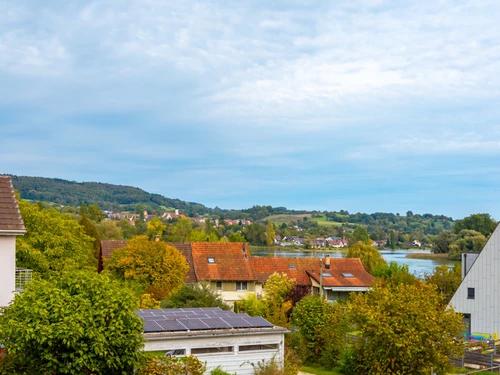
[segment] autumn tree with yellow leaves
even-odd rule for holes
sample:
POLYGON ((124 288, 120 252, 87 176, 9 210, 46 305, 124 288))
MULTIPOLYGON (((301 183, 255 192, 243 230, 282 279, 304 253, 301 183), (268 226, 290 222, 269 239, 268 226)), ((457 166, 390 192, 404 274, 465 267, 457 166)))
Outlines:
POLYGON ((163 300, 179 290, 182 286, 188 270, 188 265, 185 258, 181 252, 174 247, 160 241, 151 241, 145 236, 138 236, 129 241, 125 247, 114 251, 110 260, 106 267, 107 271, 111 273, 134 286, 142 292, 150 293, 157 300, 163 300))

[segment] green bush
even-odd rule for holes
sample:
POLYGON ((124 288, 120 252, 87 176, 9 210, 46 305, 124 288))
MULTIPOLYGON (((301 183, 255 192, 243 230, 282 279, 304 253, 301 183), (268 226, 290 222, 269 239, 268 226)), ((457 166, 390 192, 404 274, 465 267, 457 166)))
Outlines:
POLYGON ((225 372, 227 371, 222 370, 221 366, 217 366, 215 369, 211 370, 210 375, 236 375, 236 373, 230 374, 232 373, 225 372))

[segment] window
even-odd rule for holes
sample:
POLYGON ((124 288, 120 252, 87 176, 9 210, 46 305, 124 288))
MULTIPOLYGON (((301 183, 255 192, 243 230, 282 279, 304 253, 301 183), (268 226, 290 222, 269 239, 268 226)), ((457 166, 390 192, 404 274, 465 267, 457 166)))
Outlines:
POLYGON ((239 350, 240 352, 245 351, 264 350, 276 350, 279 348, 279 344, 260 344, 256 345, 249 345, 239 346, 239 350))
POLYGON ((216 281, 216 290, 221 291, 222 289, 222 281, 216 281))
POLYGON ((342 273, 342 275, 346 278, 354 278, 354 275, 351 273, 342 273))
POLYGON ((248 289, 247 284, 247 282, 239 281, 237 281, 236 284, 236 290, 239 291, 246 290, 248 289))
POLYGON ((186 354, 186 350, 184 349, 171 349, 173 350, 168 350, 165 352, 165 356, 175 356, 180 355, 184 356, 186 354))
POLYGON ((290 264, 289 267, 291 269, 295 268, 295 265, 294 264, 290 264))
POLYGON ((215 259, 212 257, 208 257, 207 260, 209 264, 215 264, 215 259))
POLYGON ((332 277, 332 275, 331 274, 326 272, 323 272, 321 273, 322 277, 332 277))
POLYGON ((475 288, 468 288, 467 291, 467 298, 470 299, 475 299, 475 288))
POLYGON ((222 347, 216 347, 196 348, 192 348, 191 350, 191 354, 217 354, 228 353, 232 353, 234 349, 234 347, 230 346, 226 346, 222 347))

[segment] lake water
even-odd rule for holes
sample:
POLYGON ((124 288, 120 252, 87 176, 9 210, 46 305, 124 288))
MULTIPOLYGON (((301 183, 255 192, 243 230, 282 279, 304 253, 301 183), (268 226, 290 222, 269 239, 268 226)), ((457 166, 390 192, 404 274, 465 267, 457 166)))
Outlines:
MULTIPOLYGON (((385 260, 389 263, 393 260, 399 264, 407 264, 410 272, 422 277, 426 273, 432 273, 436 267, 445 264, 452 267, 457 262, 445 260, 440 260, 418 259, 406 258, 406 255, 410 254, 421 253, 429 254, 431 251, 419 250, 379 250, 385 260)), ((252 250, 252 256, 267 256, 290 257, 316 257, 321 258, 328 254, 333 258, 339 258, 343 257, 343 252, 340 250, 327 251, 317 250, 306 251, 300 250, 283 250, 252 250)))

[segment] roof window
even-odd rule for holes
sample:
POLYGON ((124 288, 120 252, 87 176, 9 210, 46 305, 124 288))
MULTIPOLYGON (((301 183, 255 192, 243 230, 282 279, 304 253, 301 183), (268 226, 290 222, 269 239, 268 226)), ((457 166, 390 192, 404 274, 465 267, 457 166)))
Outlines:
POLYGON ((342 273, 342 275, 346 278, 354 278, 354 275, 351 273, 342 273))
POLYGON ((208 257, 207 260, 209 264, 215 264, 215 259, 212 257, 208 257))
POLYGON ((295 265, 294 264, 290 264, 289 267, 290 269, 294 269, 295 267, 295 265))
POLYGON ((331 274, 326 272, 322 272, 321 275, 323 277, 332 277, 332 276, 331 274))

